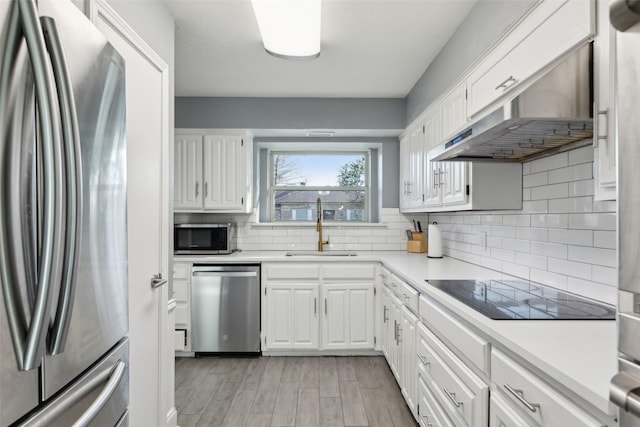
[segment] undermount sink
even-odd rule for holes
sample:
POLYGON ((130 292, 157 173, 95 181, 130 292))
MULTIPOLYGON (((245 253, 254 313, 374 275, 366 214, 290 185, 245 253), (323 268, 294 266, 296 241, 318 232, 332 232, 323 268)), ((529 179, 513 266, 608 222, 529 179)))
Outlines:
POLYGON ((308 256, 306 257, 315 256, 326 256, 333 257, 331 256, 344 257, 357 256, 356 252, 350 251, 325 251, 321 252, 315 251, 296 251, 292 252, 287 252, 285 256, 308 256))

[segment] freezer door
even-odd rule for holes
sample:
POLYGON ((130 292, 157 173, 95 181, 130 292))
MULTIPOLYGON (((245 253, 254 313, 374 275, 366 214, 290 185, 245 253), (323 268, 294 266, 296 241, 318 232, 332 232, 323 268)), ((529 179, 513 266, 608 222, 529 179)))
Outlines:
POLYGON ((37 5, 40 16, 53 18, 66 60, 75 106, 80 144, 82 194, 81 229, 74 296, 70 303, 70 319, 62 332, 64 344, 55 350, 50 336, 49 351, 43 365, 43 400, 47 399, 89 367, 128 333, 128 326, 126 183, 125 98, 124 61, 103 36, 70 1, 40 0, 37 5))
POLYGON ((129 350, 128 339, 125 339, 108 354, 98 364, 67 388, 63 392, 37 412, 27 419, 20 427, 34 427, 38 426, 55 427, 65 427, 76 425, 101 427, 106 426, 124 425, 118 423, 125 422, 129 398, 129 364, 128 360, 129 350))

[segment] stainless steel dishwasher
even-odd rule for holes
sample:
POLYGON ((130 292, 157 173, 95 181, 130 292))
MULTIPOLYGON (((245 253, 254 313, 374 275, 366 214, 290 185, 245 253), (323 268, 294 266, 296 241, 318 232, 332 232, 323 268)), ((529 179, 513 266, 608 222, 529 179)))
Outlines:
POLYGON ((192 350, 196 353, 260 353, 260 267, 256 265, 196 265, 192 269, 191 292, 192 350))

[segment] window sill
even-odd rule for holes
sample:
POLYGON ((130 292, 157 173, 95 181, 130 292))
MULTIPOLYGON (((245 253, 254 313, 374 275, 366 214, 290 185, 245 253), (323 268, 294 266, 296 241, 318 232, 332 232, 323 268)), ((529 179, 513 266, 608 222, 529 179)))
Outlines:
MULTIPOLYGON (((315 221, 308 221, 306 222, 271 222, 251 223, 249 227, 253 228, 302 228, 315 227, 316 223, 315 221)), ((323 227, 328 227, 336 229, 345 228, 387 228, 387 223, 344 223, 340 222, 322 221, 323 227)))

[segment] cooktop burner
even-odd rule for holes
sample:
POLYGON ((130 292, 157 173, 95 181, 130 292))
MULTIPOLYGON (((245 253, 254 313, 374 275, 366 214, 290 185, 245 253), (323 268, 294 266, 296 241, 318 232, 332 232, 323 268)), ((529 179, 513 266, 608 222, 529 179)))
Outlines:
POLYGON ((595 301, 540 284, 524 280, 504 280, 425 280, 430 284, 448 294, 484 315, 492 319, 501 320, 505 319, 514 320, 615 320, 616 312, 614 307, 595 301))

